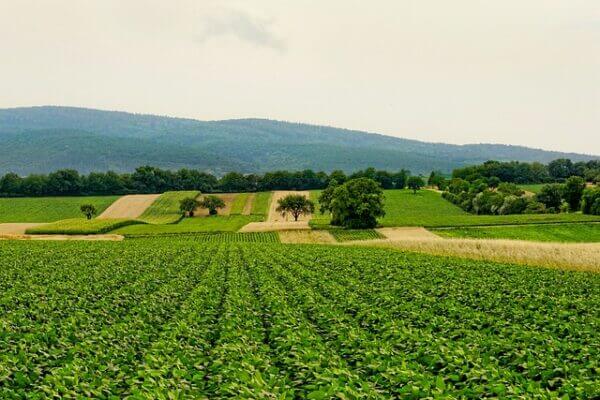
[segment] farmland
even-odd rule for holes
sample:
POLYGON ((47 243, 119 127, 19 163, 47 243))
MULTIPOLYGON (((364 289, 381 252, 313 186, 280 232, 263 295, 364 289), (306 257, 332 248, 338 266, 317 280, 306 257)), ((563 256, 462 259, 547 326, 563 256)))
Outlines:
POLYGON ((321 398, 342 397, 351 398, 498 397, 591 399, 600 396, 597 374, 599 350, 600 275, 410 254, 381 249, 305 245, 209 243, 190 237, 134 240, 110 243, 0 242, 0 290, 3 294, 1 311, 0 398, 82 397, 149 398, 321 398))
POLYGON ((128 226, 123 228, 118 229, 111 233, 127 235, 141 235, 164 234, 180 234, 200 232, 235 232, 248 223, 262 221, 263 217, 255 215, 232 215, 226 216, 216 215, 218 216, 205 217, 183 218, 180 222, 173 224, 154 225, 150 224, 128 226))
POLYGON ((175 191, 171 192, 165 192, 152 203, 142 214, 139 219, 142 221, 152 224, 169 224, 178 222, 182 218, 182 214, 179 209, 180 205, 180 200, 189 197, 195 198, 199 195, 199 191, 175 191))
POLYGON ((480 227, 444 229, 436 230, 435 233, 444 237, 491 239, 509 239, 539 241, 558 242, 600 242, 600 224, 582 224, 555 224, 512 226, 480 227))
POLYGON ((333 229, 329 231, 337 241, 340 242, 363 240, 380 239, 385 237, 373 229, 357 230, 333 229))
POLYGON ((19 223, 34 222, 53 222, 58 220, 81 217, 80 206, 85 203, 94 205, 100 214, 120 196, 88 196, 82 197, 76 196, 74 197, 49 197, 27 198, 0 198, 0 223, 19 222, 19 223))
POLYGON ((31 234, 57 234, 82 235, 103 234, 125 226, 139 224, 140 222, 134 220, 122 219, 96 219, 88 220, 84 218, 76 218, 63 220, 27 229, 26 233, 31 234))

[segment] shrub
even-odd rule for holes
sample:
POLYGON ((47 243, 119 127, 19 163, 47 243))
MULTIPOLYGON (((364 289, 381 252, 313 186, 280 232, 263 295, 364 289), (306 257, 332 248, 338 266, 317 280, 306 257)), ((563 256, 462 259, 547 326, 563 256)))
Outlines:
POLYGON ((531 201, 528 201, 527 205, 523 213, 528 214, 541 214, 548 213, 544 204, 534 200, 529 200, 531 201))
POLYGON ((520 214, 524 212, 528 205, 527 199, 513 195, 507 195, 504 199, 502 206, 498 209, 498 214, 504 215, 513 214, 520 214))
POLYGON ((581 200, 586 184, 584 179, 580 177, 576 176, 572 176, 567 179, 563 187, 563 199, 567 202, 569 209, 574 211, 580 209, 581 200))
POLYGON ((562 201, 562 185, 558 184, 550 184, 542 187, 539 193, 536 194, 536 200, 544 204, 546 208, 550 211, 550 209, 558 210, 561 205, 562 201))
POLYGON ((499 184, 497 190, 502 193, 509 195, 522 196, 525 192, 517 186, 517 185, 513 183, 504 182, 499 184))
POLYGON ((496 214, 499 210, 502 205, 503 205, 504 199, 502 195, 498 193, 488 190, 482 192, 477 194, 473 200, 473 211, 477 214, 496 214))
POLYGON ((584 214, 600 215, 600 187, 594 188, 589 188, 584 191, 582 197, 581 205, 581 209, 584 214))

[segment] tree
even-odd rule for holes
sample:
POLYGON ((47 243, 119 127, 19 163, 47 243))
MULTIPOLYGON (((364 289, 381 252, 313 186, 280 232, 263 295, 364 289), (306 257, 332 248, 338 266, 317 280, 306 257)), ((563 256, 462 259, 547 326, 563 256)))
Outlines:
POLYGON ((561 180, 566 178, 572 175, 573 165, 572 161, 570 159, 566 159, 558 159, 551 161, 548 165, 548 171, 550 176, 556 180, 561 180))
POLYGON ((298 195, 290 194, 281 199, 278 200, 278 206, 276 211, 281 213, 285 217, 289 213, 294 217, 294 221, 297 221, 300 215, 307 215, 314 212, 315 207, 313 202, 303 195, 298 195))
POLYGON ((537 201, 545 205, 549 212, 552 211, 556 212, 559 209, 562 202, 562 185, 556 184, 550 184, 542 187, 539 193, 535 195, 537 201))
POLYGON ((429 186, 436 187, 441 190, 445 185, 445 179, 443 175, 440 171, 432 171, 428 179, 427 183, 429 186))
POLYGON ((189 197, 181 200, 180 201, 180 211, 183 213, 184 217, 187 213, 187 216, 192 217, 194 216, 194 211, 198 208, 200 204, 199 203, 195 198, 189 197))
POLYGON ((413 194, 416 194, 418 190, 425 186, 425 182, 424 181, 421 177, 417 176, 410 176, 407 181, 407 185, 409 189, 413 190, 413 194))
POLYGON ((91 220, 93 216, 97 214, 97 210, 93 204, 84 204, 80 206, 80 211, 85 215, 88 220, 91 220))
POLYGON ((584 214, 600 215, 600 187, 596 187, 594 188, 589 188, 584 191, 582 198, 581 205, 581 209, 584 214))
POLYGON ((384 205, 384 196, 383 191, 378 183, 371 179, 367 178, 359 178, 357 179, 352 179, 334 189, 329 209, 332 214, 332 221, 339 225, 349 228, 374 228, 377 224, 377 218, 385 216, 384 205))
POLYGON ((224 208, 225 204, 223 200, 217 196, 211 195, 202 197, 204 198, 199 202, 199 206, 203 208, 207 208, 209 211, 209 215, 217 215, 219 209, 224 208))
POLYGON ((578 176, 572 176, 567 179, 563 187, 563 197, 568 204, 571 211, 576 211, 580 209, 580 205, 582 196, 586 186, 585 180, 578 176))

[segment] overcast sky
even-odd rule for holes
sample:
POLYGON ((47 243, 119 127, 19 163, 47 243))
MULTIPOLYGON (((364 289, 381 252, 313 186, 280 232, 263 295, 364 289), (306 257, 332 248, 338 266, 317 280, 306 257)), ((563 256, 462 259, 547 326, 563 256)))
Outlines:
POLYGON ((228 0, 143 0, 0 0, 0 108, 36 105, 67 105, 195 118, 203 120, 256 117, 330 125, 428 141, 456 143, 494 143, 517 144, 556 150, 600 154, 600 0, 359 0, 228 0))

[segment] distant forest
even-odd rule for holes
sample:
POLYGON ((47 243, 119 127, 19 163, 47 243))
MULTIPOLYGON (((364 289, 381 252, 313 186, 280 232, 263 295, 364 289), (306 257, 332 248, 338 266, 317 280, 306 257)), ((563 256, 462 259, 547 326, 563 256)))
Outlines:
MULTIPOLYGON (((283 170, 258 174, 244 174, 237 172, 230 172, 219 178, 215 175, 197 170, 185 168, 173 171, 151 166, 143 166, 135 169, 134 173, 100 172, 93 172, 86 175, 71 169, 63 169, 47 174, 31 174, 23 177, 15 173, 7 173, 0 178, 0 197, 96 195, 150 193, 160 193, 173 190, 198 190, 204 193, 225 192, 247 192, 277 190, 309 190, 326 188, 332 180, 342 183, 349 179, 364 177, 373 179, 385 189, 401 189, 406 187, 410 171, 404 169, 394 172, 369 168, 357 171, 348 175, 341 170, 337 170, 330 173, 307 170, 292 172, 283 170)), ((567 159, 557 159, 546 165, 538 163, 507 162, 489 161, 483 164, 454 170, 452 177, 473 181, 480 179, 486 179, 517 183, 531 183, 560 182, 571 176, 580 176, 589 181, 600 181, 600 161, 579 162, 575 163, 567 159)), ((430 176, 430 183, 439 186, 439 179, 445 179, 443 174, 433 171, 430 176)))

